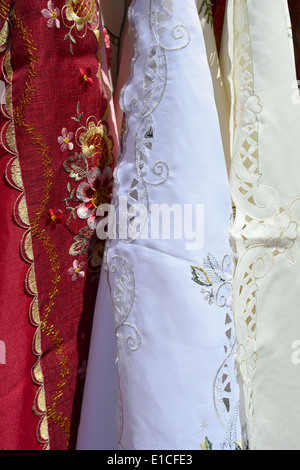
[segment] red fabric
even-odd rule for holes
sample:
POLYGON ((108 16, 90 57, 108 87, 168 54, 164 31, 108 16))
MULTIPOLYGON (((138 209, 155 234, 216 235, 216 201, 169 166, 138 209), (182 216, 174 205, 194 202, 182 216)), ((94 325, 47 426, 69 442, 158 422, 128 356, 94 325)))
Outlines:
POLYGON ((217 48, 218 52, 220 51, 220 47, 222 38, 224 19, 226 7, 226 0, 218 0, 213 3, 214 26, 214 30, 215 34, 217 48))
MULTIPOLYGON (((6 126, 11 120, 8 115, 1 114, 2 144, 0 158, 1 182, 0 187, 1 217, 0 245, 3 256, 0 278, 1 330, 0 340, 6 345, 6 364, 0 364, 0 449, 43 449, 62 450, 75 448, 84 380, 84 368, 88 353, 91 326, 101 264, 103 241, 98 240, 95 233, 96 220, 92 209, 111 194, 109 177, 115 164, 118 145, 109 87, 106 47, 96 1, 84 0, 79 5, 61 0, 16 0, 7 46, 2 53, 2 65, 10 61, 13 73, 11 91, 16 148, 13 152, 5 140, 10 138, 6 126), (32 320, 30 311, 34 299, 38 300, 42 355, 34 351, 35 337, 39 329, 32 320), (14 205, 20 194, 25 195, 30 227, 23 224, 20 216, 24 206, 14 205), (21 241, 25 244, 27 229, 32 235, 33 261, 26 259, 21 241), (14 168, 11 164, 17 160, 21 169, 23 192, 14 186, 14 168), (37 413, 37 393, 44 387, 47 411, 37 413), (33 267, 37 293, 30 292, 26 278, 33 267), (103 187, 94 187, 90 175, 103 173, 106 168, 106 178, 99 178, 103 187), (40 360, 43 377, 42 383, 36 383, 36 363, 40 360), (48 439, 41 435, 40 421, 47 418, 48 439), (87 188, 91 197, 88 202, 84 198, 87 188)), ((1 78, 9 89, 10 85, 5 73, 1 78)))
POLYGON ((293 41, 294 41, 295 63, 298 81, 300 78, 300 7, 299 0, 288 0, 288 2, 290 13, 292 29, 293 41))

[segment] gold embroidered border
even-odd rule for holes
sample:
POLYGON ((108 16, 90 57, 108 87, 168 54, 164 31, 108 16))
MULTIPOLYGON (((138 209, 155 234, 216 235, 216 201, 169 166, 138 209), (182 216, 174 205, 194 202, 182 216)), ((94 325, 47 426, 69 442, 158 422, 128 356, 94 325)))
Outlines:
POLYGON ((34 354, 38 357, 37 362, 32 370, 32 379, 39 387, 33 407, 35 413, 39 418, 39 423, 37 429, 36 435, 38 442, 44 445, 44 449, 49 449, 49 442, 48 423, 46 409, 46 403, 44 391, 44 380, 42 371, 40 367, 40 357, 41 353, 40 342, 40 316, 34 267, 34 261, 31 234, 26 200, 18 155, 15 142, 14 125, 12 121, 11 85, 13 74, 10 61, 10 52, 8 49, 3 59, 2 66, 2 70, 6 85, 2 107, 1 111, 8 119, 7 125, 5 125, 1 133, 1 144, 7 151, 13 155, 6 167, 5 178, 9 185, 20 193, 15 202, 13 213, 14 219, 17 225, 25 230, 20 245, 20 251, 23 261, 30 265, 25 280, 25 289, 28 294, 33 297, 30 307, 29 316, 29 320, 36 328, 36 332, 34 336, 32 346, 34 354))
MULTIPOLYGON (((63 390, 67 382, 67 378, 70 372, 68 365, 69 359, 65 354, 63 340, 58 330, 56 330, 53 324, 49 323, 49 315, 54 306, 54 301, 58 291, 58 287, 60 280, 60 265, 55 247, 50 238, 40 224, 41 217, 45 214, 50 197, 50 192, 52 188, 52 180, 53 174, 51 166, 52 162, 48 147, 45 143, 42 136, 37 132, 34 126, 25 121, 24 113, 24 109, 31 99, 31 95, 35 88, 35 81, 37 77, 37 50, 33 40, 31 30, 25 25, 22 17, 15 10, 12 18, 13 22, 24 44, 25 49, 28 55, 28 70, 23 92, 18 105, 14 110, 13 115, 15 124, 19 126, 31 139, 32 143, 36 146, 39 152, 44 172, 43 174, 44 180, 43 196, 38 210, 31 224, 31 232, 42 244, 48 256, 50 262, 52 274, 52 287, 48 295, 49 299, 40 321, 41 327, 41 332, 45 334, 52 342, 57 354, 60 358, 60 378, 53 397, 50 404, 47 408, 47 418, 51 420, 62 428, 65 434, 67 443, 68 443, 70 434, 70 423, 68 417, 64 417, 62 413, 57 412, 57 403, 63 395, 63 390)), ((44 388, 40 388, 35 404, 35 410, 39 410, 39 400, 42 400, 44 395, 44 388)), ((37 371, 36 378, 41 370, 39 360, 36 366, 37 371)), ((40 338, 37 334, 36 343, 40 344, 40 338)), ((39 352, 39 346, 35 349, 39 352)))

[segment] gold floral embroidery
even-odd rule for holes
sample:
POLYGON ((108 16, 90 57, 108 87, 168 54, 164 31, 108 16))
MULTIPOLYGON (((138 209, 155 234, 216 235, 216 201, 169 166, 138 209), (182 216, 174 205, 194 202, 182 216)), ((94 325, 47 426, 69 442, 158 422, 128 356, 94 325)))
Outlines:
POLYGON ((111 137, 108 133, 107 127, 103 124, 102 120, 96 122, 94 117, 92 117, 87 120, 86 126, 79 129, 80 134, 79 137, 79 143, 82 149, 82 152, 84 156, 92 160, 92 165, 101 168, 113 165, 114 159, 112 152, 113 148, 113 142, 111 137))
POLYGON ((74 54, 73 47, 76 43, 76 38, 83 39, 89 30, 94 31, 97 37, 97 30, 99 33, 99 8, 97 0, 66 0, 66 4, 62 9, 61 13, 64 26, 69 29, 69 32, 65 35, 64 40, 69 40, 70 46, 70 51, 72 55, 74 54))
POLYGON ((77 26, 95 22, 96 18, 95 12, 96 2, 95 0, 66 0, 67 11, 66 14, 69 21, 73 21, 77 26))

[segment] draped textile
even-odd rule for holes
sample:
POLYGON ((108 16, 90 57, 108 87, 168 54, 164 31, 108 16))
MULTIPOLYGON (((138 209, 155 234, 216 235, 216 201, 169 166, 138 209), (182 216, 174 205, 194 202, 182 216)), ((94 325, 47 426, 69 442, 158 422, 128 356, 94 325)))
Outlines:
POLYGON ((14 0, 0 2, 1 81, 3 94, 1 102, 1 140, 0 161, 1 175, 0 194, 2 209, 0 239, 2 262, 0 277, 0 337, 2 348, 0 371, 0 448, 18 450, 75 449, 92 320, 104 245, 95 235, 96 205, 109 200, 118 143, 108 73, 109 51, 97 1, 86 0, 78 4, 71 1, 14 0))
POLYGON ((300 412, 298 395, 300 387, 299 362, 299 342, 300 320, 298 312, 299 296, 299 227, 300 207, 299 176, 299 96, 292 29, 287 1, 229 0, 227 4, 227 10, 222 48, 222 61, 223 75, 227 80, 231 106, 230 132, 232 157, 230 183, 232 200, 235 207, 235 218, 230 232, 238 259, 234 280, 233 303, 238 344, 237 353, 244 404, 245 419, 242 425, 247 444, 252 450, 299 450, 300 412))
POLYGON ((300 328, 299 305, 299 230, 300 208, 299 171, 299 31, 300 8, 297 0, 0 0, 0 183, 1 217, 0 246, 3 259, 0 274, 0 449, 24 450, 299 450, 300 328))
POLYGON ((238 388, 234 373, 235 355, 235 337, 231 305, 231 287, 233 264, 228 238, 231 211, 226 168, 213 87, 201 25, 194 0, 182 2, 166 0, 141 0, 132 2, 129 12, 131 30, 135 38, 135 50, 130 77, 121 94, 121 106, 124 113, 120 154, 116 173, 114 202, 118 212, 117 236, 111 238, 108 244, 98 293, 77 446, 78 450, 87 449, 230 449, 241 448, 240 437, 238 388), (168 209, 174 212, 166 234, 154 218, 157 207, 164 208, 163 222, 168 221, 168 209), (183 234, 180 229, 183 218, 195 231, 192 237, 187 225, 183 234))

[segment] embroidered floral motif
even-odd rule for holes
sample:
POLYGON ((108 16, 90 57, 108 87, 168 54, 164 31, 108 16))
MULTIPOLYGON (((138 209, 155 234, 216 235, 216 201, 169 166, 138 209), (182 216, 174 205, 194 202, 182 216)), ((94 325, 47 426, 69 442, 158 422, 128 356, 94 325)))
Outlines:
POLYGON ((268 233, 272 233, 272 235, 268 237, 266 244, 267 247, 272 250, 276 250, 280 253, 283 254, 286 250, 290 250, 294 244, 297 238, 298 234, 298 222, 292 221, 290 213, 286 212, 276 213, 270 224, 268 224, 268 233))
POLYGON ((98 21, 99 8, 96 0, 66 0, 66 16, 69 21, 75 23, 77 31, 82 31, 88 23, 91 27, 95 28, 98 21))
POLYGON ((103 121, 95 122, 95 120, 91 118, 87 122, 85 127, 81 127, 78 132, 80 132, 79 143, 81 146, 83 155, 87 158, 92 159, 92 164, 102 169, 113 164, 114 160, 112 152, 113 148, 113 142, 112 138, 108 133, 108 127, 107 123, 103 121))
POLYGON ((200 444, 200 447, 203 449, 201 450, 209 451, 213 450, 213 446, 212 444, 207 437, 206 437, 204 441, 200 444))
POLYGON ((55 7, 54 8, 54 4, 52 0, 49 0, 47 4, 47 9, 43 9, 41 12, 44 18, 48 19, 47 24, 48 28, 53 28, 55 27, 60 28, 60 19, 59 21, 60 12, 59 8, 55 7))
POLYGON ((222 267, 211 253, 208 253, 203 261, 203 267, 192 266, 192 280, 202 287, 201 291, 204 296, 204 298, 210 305, 214 303, 221 307, 226 307, 232 310, 232 279, 233 273, 231 269, 226 273, 225 266, 228 261, 229 263, 229 257, 224 258, 222 267))
POLYGON ((80 264, 78 260, 74 260, 73 263, 73 267, 68 270, 68 272, 72 277, 72 281, 74 282, 78 280, 79 279, 83 279, 85 276, 85 272, 82 270, 85 268, 85 264, 86 263, 82 262, 80 264))
POLYGON ((88 168, 89 168, 87 160, 82 153, 79 153, 79 155, 76 151, 74 157, 70 157, 64 162, 63 167, 70 175, 70 179, 71 178, 75 179, 76 182, 79 181, 84 178, 87 177, 88 172, 88 168))
POLYGON ((236 112, 236 125, 245 127, 256 123, 258 118, 258 114, 261 113, 263 108, 259 96, 253 93, 253 91, 250 87, 246 87, 240 92, 239 101, 239 106, 236 112))
POLYGON ((96 216, 97 208, 101 207, 101 205, 110 203, 113 187, 113 174, 111 168, 107 167, 102 171, 97 167, 89 171, 87 177, 87 181, 80 184, 76 193, 77 199, 82 202, 77 210, 78 217, 82 219, 87 219, 87 222, 90 228, 95 229, 97 224, 101 218, 96 216))
MULTIPOLYGON (((201 293, 210 306, 214 304, 219 307, 225 309, 224 326, 225 326, 224 343, 224 350, 225 354, 223 362, 216 374, 213 385, 213 397, 214 405, 218 418, 224 429, 225 433, 224 441, 220 445, 223 450, 233 448, 237 437, 238 411, 239 407, 238 403, 232 403, 231 382, 235 379, 234 362, 236 355, 236 343, 235 332, 232 308, 232 284, 234 269, 234 260, 230 255, 225 256, 221 264, 216 259, 210 252, 204 258, 201 267, 195 266, 191 266, 192 280, 201 287, 201 293)), ((211 444, 206 437, 201 446, 204 450, 211 450, 211 444)), ((201 425, 203 431, 208 427, 208 423, 204 419, 205 428, 201 425)))
POLYGON ((256 351, 256 345, 254 340, 247 338, 245 342, 238 345, 237 359, 240 366, 240 369, 244 382, 248 384, 251 380, 253 372, 257 365, 258 355, 256 351))
POLYGON ((91 72, 90 68, 85 69, 81 67, 79 67, 80 75, 78 79, 78 81, 79 85, 83 85, 84 90, 87 91, 90 85, 91 86, 92 86, 94 82, 91 76, 91 72))
POLYGON ((64 40, 69 40, 70 46, 70 51, 72 55, 74 54, 73 45, 76 44, 76 38, 83 39, 86 35, 88 30, 94 31, 96 35, 99 27, 99 8, 98 1, 94 0, 66 0, 66 5, 62 9, 62 20, 65 27, 69 29, 69 32, 65 35, 64 40))
POLYGON ((51 231, 52 230, 55 230, 57 224, 61 223, 62 221, 62 211, 58 210, 55 214, 54 212, 51 208, 48 212, 48 215, 46 221, 46 226, 50 226, 51 231))
POLYGON ((78 234, 74 236, 74 242, 71 246, 69 252, 70 255, 75 257, 78 256, 87 254, 90 249, 90 244, 93 237, 93 235, 94 231, 88 227, 83 227, 85 228, 80 229, 78 234))
POLYGON ((62 135, 58 137, 58 142, 61 146, 60 148, 62 152, 66 151, 67 149, 72 150, 74 146, 74 145, 71 141, 73 138, 73 134, 72 132, 68 132, 66 128, 63 128, 61 132, 62 134, 62 135))
POLYGON ((109 204, 112 198, 113 186, 113 166, 114 162, 113 151, 114 141, 108 133, 108 124, 104 121, 98 120, 94 117, 89 117, 82 125, 83 114, 80 110, 80 103, 78 102, 75 115, 70 118, 79 126, 74 133, 74 144, 80 148, 81 152, 76 152, 65 160, 63 164, 64 170, 69 173, 70 180, 67 184, 68 197, 64 200, 69 216, 67 220, 68 225, 79 219, 86 221, 87 226, 81 228, 74 237, 74 241, 69 250, 70 255, 76 257, 83 255, 88 255, 87 269, 90 273, 94 273, 91 280, 99 276, 104 252, 104 241, 98 239, 95 235, 95 229, 98 222, 104 217, 96 213, 101 204, 109 204), (82 182, 78 185, 72 184, 72 179, 74 183, 82 182))
MULTIPOLYGON (((205 439, 200 445, 201 449, 205 451, 212 451, 213 449, 213 443, 209 441, 209 440, 206 436, 205 439)), ((238 451, 242 451, 244 450, 242 442, 238 441, 237 440, 234 444, 234 450, 238 451)))

